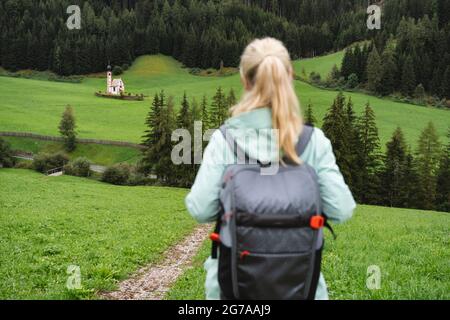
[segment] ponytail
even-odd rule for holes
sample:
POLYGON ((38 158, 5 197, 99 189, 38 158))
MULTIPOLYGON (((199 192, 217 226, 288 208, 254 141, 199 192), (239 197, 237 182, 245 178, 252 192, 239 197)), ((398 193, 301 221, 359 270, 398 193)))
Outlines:
POLYGON ((295 150, 295 143, 302 129, 302 123, 299 102, 295 93, 292 78, 293 71, 289 54, 281 42, 272 38, 260 39, 253 41, 246 49, 241 59, 241 76, 251 89, 246 92, 241 100, 232 110, 232 114, 235 115, 261 107, 270 107, 272 110, 272 128, 278 130, 279 149, 284 152, 284 155, 292 161, 298 164, 301 162, 295 150))

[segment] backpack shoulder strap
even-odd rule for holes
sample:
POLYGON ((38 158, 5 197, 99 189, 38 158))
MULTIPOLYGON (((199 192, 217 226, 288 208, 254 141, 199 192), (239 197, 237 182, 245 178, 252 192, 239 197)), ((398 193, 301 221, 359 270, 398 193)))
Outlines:
POLYGON ((240 161, 244 161, 244 164, 248 162, 250 158, 246 152, 238 145, 236 141, 228 131, 224 123, 219 129, 221 132, 224 138, 227 142, 229 146, 238 160, 240 161))
POLYGON ((311 138, 314 128, 313 126, 308 125, 304 124, 303 129, 296 146, 296 149, 298 156, 301 156, 305 150, 311 138))

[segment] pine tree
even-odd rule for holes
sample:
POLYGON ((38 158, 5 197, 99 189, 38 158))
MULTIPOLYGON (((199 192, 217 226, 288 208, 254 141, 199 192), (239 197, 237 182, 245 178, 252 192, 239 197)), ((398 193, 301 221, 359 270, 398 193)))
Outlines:
POLYGON ((310 100, 309 102, 305 113, 305 117, 304 121, 305 123, 313 126, 316 125, 317 121, 313 113, 312 104, 310 100))
POLYGON ((344 138, 347 142, 346 159, 348 163, 349 171, 351 178, 349 179, 349 183, 353 190, 357 195, 358 191, 356 188, 357 182, 361 179, 360 175, 360 171, 358 165, 358 153, 361 149, 361 144, 357 133, 356 124, 356 116, 353 107, 352 97, 349 97, 345 109, 345 127, 344 138))
POLYGON ((367 86, 369 91, 376 92, 380 85, 382 77, 382 68, 381 59, 377 50, 376 46, 373 46, 373 51, 369 54, 367 62, 367 74, 368 82, 367 86))
POLYGON ((369 103, 367 103, 363 113, 357 120, 356 125, 356 130, 360 148, 357 152, 357 167, 359 179, 356 182, 356 189, 358 193, 358 197, 361 203, 374 204, 378 202, 379 198, 377 193, 379 188, 379 172, 381 163, 380 154, 380 142, 373 109, 370 107, 369 103))
POLYGON ((435 208, 436 192, 437 182, 436 178, 439 167, 439 163, 442 152, 438 136, 434 126, 432 122, 429 122, 426 128, 422 132, 419 138, 418 145, 416 152, 416 157, 418 165, 418 169, 421 191, 418 196, 420 208, 431 210, 435 208))
POLYGON ((359 79, 361 83, 366 83, 368 79, 367 78, 367 64, 369 55, 372 50, 372 42, 370 45, 364 44, 364 45, 359 63, 359 74, 360 78, 359 79))
POLYGON ((352 73, 353 73, 359 78, 357 79, 361 79, 363 75, 360 68, 362 57, 361 47, 358 43, 355 47, 353 55, 353 60, 354 58, 353 65, 353 69, 352 73))
POLYGON ((447 136, 449 141, 442 155, 437 176, 437 184, 436 205, 436 209, 442 211, 446 212, 450 212, 450 127, 447 136))
POLYGON ((420 182, 417 168, 417 164, 411 152, 408 152, 405 162, 403 173, 404 177, 403 178, 404 182, 402 190, 403 199, 404 199, 402 206, 408 208, 419 208, 417 196, 421 190, 420 187, 420 182))
POLYGON ((192 121, 201 121, 202 119, 202 113, 196 98, 193 98, 191 101, 190 106, 191 104, 191 109, 192 121))
POLYGON ((75 119, 72 107, 69 105, 66 107, 61 119, 60 123, 58 128, 60 133, 63 138, 64 147, 67 152, 72 152, 76 147, 76 126, 75 119))
POLYGON ((341 75, 346 79, 351 75, 349 74, 355 73, 355 69, 356 62, 355 64, 355 59, 352 48, 350 48, 345 51, 344 57, 342 61, 341 71, 341 75))
POLYGON ((448 66, 443 76, 442 87, 441 92, 443 97, 450 99, 450 66, 448 66))
POLYGON ((181 107, 178 114, 177 121, 177 127, 180 128, 189 129, 192 124, 192 117, 189 103, 187 97, 186 92, 184 92, 181 104, 181 107))
POLYGON ((347 124, 348 126, 353 127, 355 123, 356 117, 353 107, 353 104, 351 96, 350 96, 347 102, 345 110, 346 114, 346 118, 347 124))
MULTIPOLYGON (((228 95, 226 101, 227 99, 227 108, 229 109, 235 105, 237 101, 235 93, 233 89, 234 88, 231 88, 228 95)), ((228 110, 227 111, 228 113, 228 110)))
POLYGON ((439 67, 435 69, 434 70, 433 75, 430 86, 430 92, 435 95, 440 96, 442 96, 443 88, 442 89, 443 80, 442 82, 443 76, 443 72, 439 67))
MULTIPOLYGON (((163 182, 167 180, 167 172, 165 172, 160 168, 164 168, 163 161, 166 144, 171 146, 171 135, 167 136, 168 126, 172 124, 169 118, 173 115, 168 114, 174 110, 170 111, 166 99, 163 89, 160 93, 155 95, 151 108, 146 119, 147 129, 143 138, 144 139, 142 144, 146 147, 143 152, 140 169, 144 174, 156 174, 158 178, 163 182)), ((169 161, 171 162, 169 154, 169 161)))
POLYGON ((351 162, 349 154, 349 143, 348 136, 349 138, 348 129, 349 131, 347 116, 345 109, 345 97, 341 91, 337 96, 332 105, 324 117, 322 129, 325 134, 332 144, 337 163, 343 175, 345 180, 350 187, 352 186, 351 162))
POLYGON ((381 72, 382 72, 381 80, 376 91, 382 95, 386 96, 394 92, 396 84, 395 78, 397 71, 397 67, 392 50, 390 48, 386 48, 383 53, 381 58, 382 64, 381 72))
POLYGON ((159 98, 159 94, 155 94, 150 110, 146 118, 145 124, 147 128, 142 137, 143 141, 142 144, 147 147, 150 147, 156 143, 160 138, 158 130, 157 131, 161 111, 161 107, 159 98))
POLYGON ((160 127, 161 139, 149 150, 150 152, 156 160, 153 164, 153 173, 157 176, 159 181, 163 184, 173 186, 177 184, 176 170, 171 158, 173 144, 171 140, 173 130, 175 126, 174 107, 173 97, 169 97, 166 103, 164 98, 162 99, 160 94, 161 112, 159 129, 160 127))
POLYGON ((393 207, 403 207, 405 202, 405 182, 405 165, 407 157, 406 146, 405 140, 401 130, 398 126, 391 139, 387 144, 387 148, 384 163, 384 169, 381 175, 380 194, 382 200, 382 204, 393 207))
MULTIPOLYGON (((176 123, 177 129, 186 129, 190 131, 191 137, 191 143, 190 156, 192 162, 192 148, 193 126, 193 120, 192 115, 188 101, 187 96, 185 91, 182 101, 181 106, 179 111, 176 123)), ((187 163, 183 163, 176 166, 174 174, 176 175, 177 186, 184 187, 188 187, 192 181, 192 165, 187 163)))
POLYGON ((212 102, 211 107, 211 119, 210 123, 213 128, 218 128, 223 124, 227 117, 227 104, 226 99, 221 87, 220 86, 217 90, 212 102))
POLYGON ((200 106, 201 112, 201 116, 203 133, 205 133, 210 127, 210 117, 206 95, 204 95, 200 106))
POLYGON ((191 103, 191 109, 192 121, 190 131, 192 139, 191 142, 192 146, 191 151, 192 149, 191 159, 192 161, 189 180, 186 186, 191 187, 194 181, 198 171, 201 165, 195 163, 196 161, 196 155, 202 155, 204 145, 202 140, 202 144, 197 145, 194 140, 197 135, 201 134, 201 138, 203 139, 203 127, 201 132, 196 132, 195 122, 202 121, 202 110, 197 102, 198 101, 194 98, 191 103))
POLYGON ((330 78, 334 81, 338 81, 340 79, 341 73, 336 64, 334 64, 330 73, 330 78))
POLYGON ((422 84, 420 84, 415 88, 414 93, 414 97, 418 102, 423 103, 425 98, 425 90, 422 84))
POLYGON ((406 59, 402 69, 401 86, 401 91, 403 95, 408 96, 412 96, 414 92, 414 90, 416 86, 416 78, 414 70, 413 60, 412 59, 409 55, 406 59))

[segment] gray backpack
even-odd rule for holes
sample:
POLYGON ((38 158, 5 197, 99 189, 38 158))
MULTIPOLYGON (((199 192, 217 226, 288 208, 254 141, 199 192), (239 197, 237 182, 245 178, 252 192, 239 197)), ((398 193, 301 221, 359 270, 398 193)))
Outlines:
MULTIPOLYGON (((219 259, 218 276, 222 299, 314 299, 320 273, 321 256, 323 245, 323 226, 328 226, 325 217, 321 212, 321 202, 317 175, 313 168, 307 164, 281 166, 275 175, 260 175, 262 163, 252 164, 244 164, 233 164, 228 166, 224 174, 220 198, 221 208, 217 222, 215 232, 211 234, 213 259, 219 259)), ((296 147, 299 156, 303 153, 313 132, 313 127, 305 125, 296 147)), ((244 155, 246 160, 250 159, 239 147, 223 125, 220 130, 237 157, 244 155)))

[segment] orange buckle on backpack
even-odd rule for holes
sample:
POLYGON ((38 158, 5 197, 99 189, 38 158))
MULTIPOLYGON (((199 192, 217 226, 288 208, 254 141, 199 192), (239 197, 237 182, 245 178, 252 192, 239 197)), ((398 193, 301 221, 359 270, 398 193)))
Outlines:
POLYGON ((240 253, 240 258, 242 259, 249 255, 250 253, 249 251, 245 250, 240 253))
POLYGON ((220 235, 217 233, 211 233, 210 235, 210 239, 215 242, 220 242, 220 235))
POLYGON ((323 227, 325 222, 324 217, 320 215, 315 215, 317 216, 312 216, 310 220, 310 227, 313 229, 319 229, 323 227))

